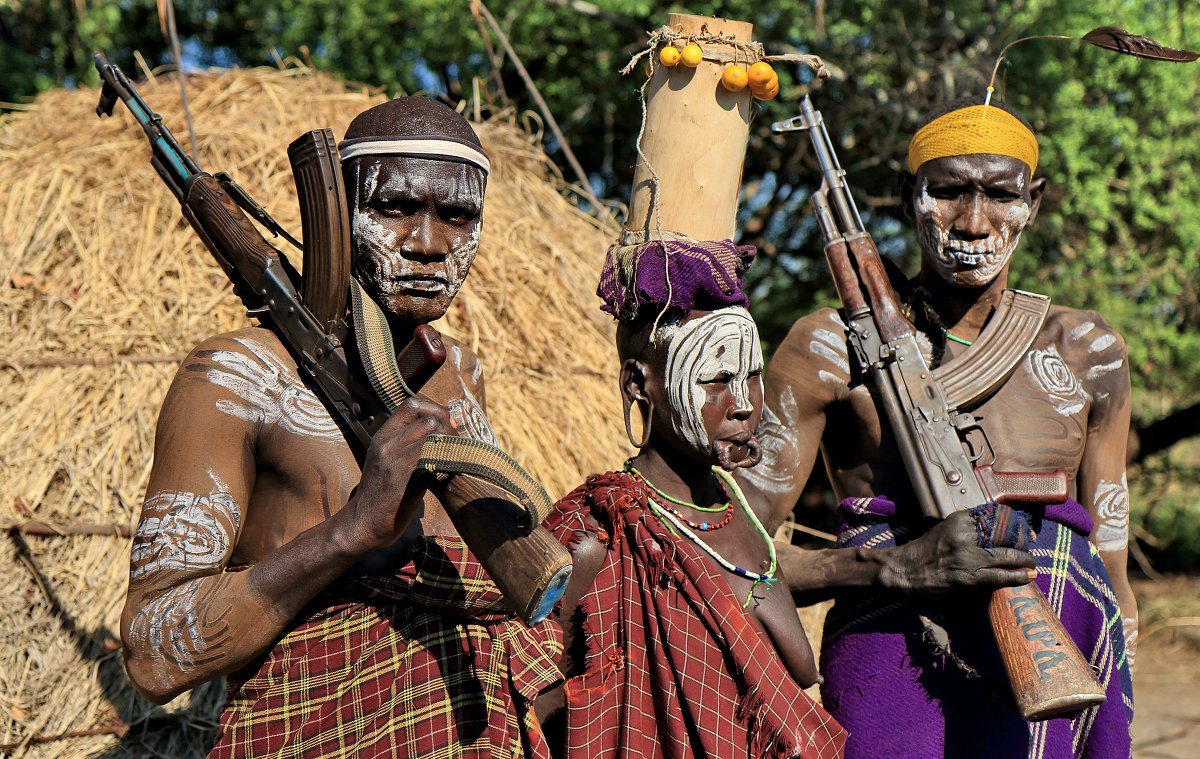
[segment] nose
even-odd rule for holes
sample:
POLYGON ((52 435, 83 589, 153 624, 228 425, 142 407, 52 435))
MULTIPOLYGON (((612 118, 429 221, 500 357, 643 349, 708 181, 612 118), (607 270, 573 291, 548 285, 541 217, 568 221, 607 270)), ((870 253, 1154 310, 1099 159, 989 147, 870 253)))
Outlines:
POLYGON ((960 239, 971 240, 983 239, 989 237, 992 231, 990 220, 987 214, 987 200, 978 193, 974 193, 966 200, 966 204, 955 219, 953 230, 960 239))
POLYGON ((403 251, 419 258, 433 260, 445 258, 449 253, 449 244, 444 233, 428 214, 418 214, 414 219, 415 223, 402 243, 403 251))
POLYGON ((749 398, 749 393, 743 388, 739 388, 735 389, 731 388, 732 392, 732 398, 728 410, 729 418, 739 421, 744 421, 749 419, 753 414, 754 410, 749 398))

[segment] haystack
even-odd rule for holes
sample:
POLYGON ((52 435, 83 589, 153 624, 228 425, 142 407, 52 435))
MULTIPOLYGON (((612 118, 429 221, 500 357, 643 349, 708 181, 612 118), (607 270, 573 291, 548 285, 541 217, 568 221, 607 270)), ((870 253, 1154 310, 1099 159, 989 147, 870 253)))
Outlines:
MULTIPOLYGON (((178 359, 203 337, 249 323, 221 273, 180 216, 178 207, 149 165, 147 141, 120 104, 113 119, 95 118, 96 90, 48 91, 24 111, 0 120, 0 399, 0 521, 37 519, 58 525, 99 524, 128 528, 135 524, 149 471, 155 416, 178 359)), ((502 119, 477 125, 492 162, 480 254, 466 286, 439 328, 471 345, 483 361, 490 415, 504 446, 557 496, 579 483, 586 473, 612 467, 625 456, 609 318, 598 312, 593 288, 601 257, 617 230, 581 212, 563 197, 564 184, 533 138, 502 119)), ((0 597, 0 747, 0 756, 203 756, 222 694, 210 684, 160 710, 137 698, 123 675, 116 638, 126 582, 129 539, 118 535, 26 536, 0 534, 0 571, 7 580, 0 597)), ((295 69, 215 72, 188 81, 202 167, 229 172, 296 235, 300 226, 285 146, 304 130, 329 126, 339 135, 354 114, 384 98, 331 77, 295 69)), ((177 81, 160 78, 141 85, 143 94, 186 146, 177 81)))

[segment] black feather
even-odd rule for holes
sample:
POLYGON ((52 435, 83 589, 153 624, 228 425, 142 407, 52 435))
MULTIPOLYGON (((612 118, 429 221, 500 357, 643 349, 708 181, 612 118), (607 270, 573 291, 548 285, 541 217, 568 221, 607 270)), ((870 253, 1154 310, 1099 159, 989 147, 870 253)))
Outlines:
POLYGON ((1146 59, 1180 62, 1189 62, 1200 58, 1200 53, 1192 51, 1167 47, 1145 36, 1132 34, 1118 27, 1108 26, 1092 30, 1081 38, 1085 42, 1113 51, 1146 59))

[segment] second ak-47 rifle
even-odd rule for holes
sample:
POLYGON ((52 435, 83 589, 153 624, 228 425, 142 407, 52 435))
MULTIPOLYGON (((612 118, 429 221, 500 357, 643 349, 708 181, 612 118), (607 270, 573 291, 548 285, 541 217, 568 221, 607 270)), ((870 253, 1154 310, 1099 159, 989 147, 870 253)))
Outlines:
MULTIPOLYGON (((852 363, 873 382, 878 410, 894 437, 918 501, 926 514, 943 519, 953 512, 989 503, 1056 503, 1067 499, 1066 473, 1002 473, 977 463, 991 447, 973 416, 961 406, 983 396, 1003 382, 1013 362, 984 358, 966 384, 949 388, 945 373, 931 368, 919 348, 914 327, 904 316, 871 236, 866 231, 847 186, 823 120, 806 95, 798 117, 772 124, 772 133, 807 131, 823 174, 822 185, 810 195, 816 217, 826 242, 824 249, 848 327, 852 363)), ((1071 713, 1106 700, 1094 674, 1039 589, 1033 584, 994 591, 988 611, 1019 711, 1025 720, 1038 720, 1071 713)), ((1000 349, 1025 351, 1023 344, 995 340, 1000 349)))
MULTIPOLYGON (((152 150, 151 164, 180 203, 184 216, 229 278, 249 314, 277 335, 307 379, 349 433, 348 442, 361 464, 372 438, 403 399, 414 394, 444 361, 446 351, 435 329, 426 325, 418 327, 412 343, 396 354, 382 312, 349 275, 349 223, 336 144, 330 129, 312 131, 297 139, 288 149, 302 210, 303 246, 290 236, 227 175, 204 173, 180 146, 123 72, 98 52, 94 56, 103 84, 97 115, 110 115, 117 100, 124 102, 149 139, 152 150), (247 215, 305 250, 305 275, 302 279, 282 254, 266 241, 247 215)), ((426 440, 419 465, 466 543, 520 617, 529 624, 545 618, 564 591, 571 572, 571 554, 539 524, 553 504, 541 486, 499 448, 458 436, 432 435, 426 440)))

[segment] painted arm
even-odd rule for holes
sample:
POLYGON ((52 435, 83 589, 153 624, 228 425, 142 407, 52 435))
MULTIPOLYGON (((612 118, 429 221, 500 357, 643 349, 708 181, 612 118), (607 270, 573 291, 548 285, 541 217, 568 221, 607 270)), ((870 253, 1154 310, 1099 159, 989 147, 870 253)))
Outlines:
POLYGON ((769 510, 763 523, 772 534, 792 511, 818 458, 821 440, 826 424, 826 409, 849 384, 849 372, 844 325, 835 310, 823 309, 798 321, 776 350, 763 376, 764 409, 758 433, 764 456, 756 467, 738 472, 765 500, 769 510))
MULTIPOLYGON (((256 451, 266 418, 241 395, 205 378, 213 364, 196 353, 187 358, 166 397, 156 433, 155 458, 144 507, 132 547, 130 586, 121 622, 126 668, 138 691, 152 701, 160 704, 205 681, 236 670, 268 648, 305 604, 363 555, 391 544, 402 533, 421 503, 424 489, 408 481, 425 435, 450 430, 445 408, 427 401, 408 401, 380 431, 367 455, 361 480, 351 500, 333 516, 302 532, 245 571, 228 572, 250 508, 256 507, 256 451)), ((205 343, 208 348, 233 348, 229 340, 205 343)))
POLYGON ((1124 340, 1097 315, 1089 314, 1097 326, 1086 335, 1086 370, 1083 381, 1092 398, 1088 420, 1087 439, 1077 478, 1077 498, 1087 508, 1095 523, 1091 538, 1107 570, 1120 607, 1128 659, 1132 669, 1138 633, 1138 617, 1136 601, 1127 574, 1129 527, 1129 499, 1125 465, 1130 418, 1131 396, 1127 351, 1124 340))

